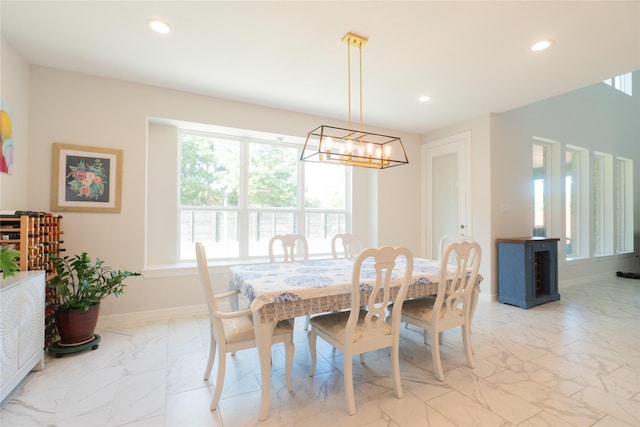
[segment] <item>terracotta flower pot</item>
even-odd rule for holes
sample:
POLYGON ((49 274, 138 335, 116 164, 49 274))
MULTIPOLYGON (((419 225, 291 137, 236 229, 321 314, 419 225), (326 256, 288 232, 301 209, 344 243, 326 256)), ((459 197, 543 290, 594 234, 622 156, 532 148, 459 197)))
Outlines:
POLYGON ((65 310, 59 310, 55 312, 55 319, 57 328, 61 338, 60 345, 78 345, 90 341, 94 336, 94 332, 97 322, 99 314, 100 304, 97 304, 86 311, 82 311, 77 309, 65 310))

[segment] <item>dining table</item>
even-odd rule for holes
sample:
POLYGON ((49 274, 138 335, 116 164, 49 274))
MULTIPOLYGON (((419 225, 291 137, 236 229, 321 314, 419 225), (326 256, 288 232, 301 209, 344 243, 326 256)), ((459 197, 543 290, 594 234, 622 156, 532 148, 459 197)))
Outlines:
MULTIPOLYGON (((259 419, 264 421, 268 417, 270 397, 271 351, 273 329, 278 321, 308 315, 342 310, 351 308, 351 295, 353 266, 355 259, 348 258, 317 259, 284 263, 261 263, 237 265, 229 268, 229 290, 239 290, 248 299, 253 318, 256 342, 260 363, 262 386, 262 392, 259 419)), ((440 278, 441 261, 414 257, 412 279, 405 298, 410 299, 437 294, 440 278)), ((367 283, 368 278, 375 280, 374 260, 365 260, 362 267, 360 290, 362 298, 367 298, 371 288, 367 283)), ((392 273, 392 297, 396 296, 406 265, 406 258, 400 257, 392 273)), ((475 307, 479 292, 479 285, 482 279, 479 274, 473 293, 474 302, 470 307, 475 307)), ((455 265, 447 268, 453 271, 455 265)))

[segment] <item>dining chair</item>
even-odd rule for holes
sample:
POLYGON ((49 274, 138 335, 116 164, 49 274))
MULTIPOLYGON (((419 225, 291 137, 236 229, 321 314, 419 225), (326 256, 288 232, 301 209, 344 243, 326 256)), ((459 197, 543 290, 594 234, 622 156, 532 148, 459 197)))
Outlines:
MULTIPOLYGON (((443 256, 444 251, 447 245, 452 242, 458 242, 466 240, 473 240, 472 238, 459 235, 460 234, 445 234, 439 240, 437 256, 437 260, 441 261, 443 256)), ((429 334, 428 330, 424 330, 424 341, 425 345, 428 345, 428 336, 429 334)), ((455 265, 455 262, 452 253, 447 261, 448 264, 455 265)), ((440 343, 442 343, 443 334, 440 332, 439 337, 440 343)), ((409 328, 409 323, 405 323, 405 328, 409 328)), ((428 296, 427 298, 436 298, 433 296, 428 296)))
POLYGON ((396 397, 403 398, 399 368, 399 335, 401 308, 407 292, 413 269, 413 256, 407 248, 400 247, 367 248, 360 253, 353 266, 351 286, 351 310, 318 315, 311 318, 308 336, 311 359, 310 376, 314 376, 316 364, 316 341, 318 336, 344 354, 344 385, 348 412, 351 416, 356 413, 352 369, 353 355, 360 354, 360 363, 364 363, 365 352, 389 347, 391 351, 391 365, 396 397), (391 302, 392 272, 399 257, 406 258, 406 266, 401 276, 393 281, 398 288, 397 296, 393 300, 399 309, 393 316, 385 318, 387 306, 391 302), (363 263, 368 262, 370 258, 374 259, 370 269, 363 270, 363 263), (364 291, 364 300, 361 301, 361 291, 364 291))
MULTIPOLYGON (((295 256, 296 252, 301 253, 303 257, 303 260, 308 260, 308 243, 305 236, 297 234, 286 234, 282 235, 275 235, 270 239, 269 246, 269 258, 271 263, 280 262, 295 262, 296 260, 295 256), (275 245, 280 241, 283 251, 283 255, 281 256, 276 255, 275 245)), ((310 315, 305 317, 305 325, 304 329, 308 331, 310 315)))
MULTIPOLYGON (((481 256, 481 250, 478 242, 466 241, 449 243, 443 252, 438 291, 435 297, 420 298, 406 301, 401 308, 401 320, 421 328, 425 330, 425 345, 427 330, 431 336, 431 351, 436 377, 443 382, 444 377, 440 354, 440 339, 433 339, 439 336, 441 332, 461 326, 464 351, 468 365, 473 368, 473 354, 470 337, 471 331, 472 307, 474 303, 474 288, 476 284, 481 256), (448 262, 451 256, 455 261, 455 267, 451 268, 448 262)), ((395 314, 400 309, 396 306, 390 306, 390 311, 395 314)))
MULTIPOLYGON (((196 256, 200 281, 206 297, 210 319, 210 342, 209 355, 204 375, 204 381, 209 380, 216 356, 216 347, 218 356, 218 367, 213 395, 210 406, 210 410, 216 410, 219 401, 224 383, 227 353, 235 354, 236 351, 256 347, 255 335, 251 310, 247 309, 235 311, 221 311, 217 305, 220 299, 228 298, 240 294, 238 290, 215 295, 211 285, 205 248, 202 243, 196 242, 196 256)), ((278 323, 273 331, 272 343, 284 342, 286 357, 285 375, 289 392, 294 392, 291 380, 291 371, 294 352, 293 335, 293 326, 291 322, 285 320, 278 323)))
MULTIPOLYGON (((438 250, 438 260, 442 260, 442 256, 447 245, 452 242, 469 241, 474 241, 473 237, 469 236, 464 236, 456 234, 445 234, 440 238, 438 250)), ((455 259, 451 255, 449 260, 448 258, 448 264, 455 265, 455 259)))
MULTIPOLYGON (((439 247, 438 260, 442 260, 442 255, 448 244, 452 242, 469 241, 474 241, 473 236, 463 236, 455 234, 447 234, 442 236, 439 243, 439 247)), ((474 295, 472 299, 471 312, 470 320, 472 323, 474 316, 478 300, 479 288, 474 288, 474 295)), ((446 261, 451 265, 455 265, 456 263, 453 252, 446 261)), ((474 254, 472 252, 472 257, 469 261, 469 268, 477 261, 473 257, 474 254)), ((440 341, 442 344, 442 332, 440 335, 440 341)), ((425 340, 426 338, 426 331, 425 333, 425 340)))
POLYGON ((278 262, 292 262, 296 261, 296 253, 302 256, 304 260, 308 260, 308 243, 305 236, 298 234, 285 234, 283 235, 274 235, 269 242, 269 258, 271 263, 278 262), (283 251, 283 255, 282 259, 276 255, 275 245, 280 241, 283 251))
POLYGON ((359 253, 360 240, 355 234, 351 233, 339 233, 334 235, 331 242, 332 254, 333 258, 336 259, 338 258, 340 253, 338 245, 340 243, 342 247, 342 251, 344 258, 353 258, 359 253))

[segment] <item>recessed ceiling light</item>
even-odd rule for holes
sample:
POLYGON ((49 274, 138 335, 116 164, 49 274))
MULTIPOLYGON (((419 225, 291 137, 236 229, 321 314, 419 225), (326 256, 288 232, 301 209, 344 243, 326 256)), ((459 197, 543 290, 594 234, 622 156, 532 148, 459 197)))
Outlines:
POLYGON ((171 31, 171 27, 166 23, 160 20, 156 19, 151 19, 147 21, 148 26, 154 31, 161 34, 167 34, 171 31))
POLYGON ((430 101, 431 97, 429 96, 423 95, 418 98, 418 101, 422 103, 426 103, 426 102, 430 101))
POLYGON ((554 43, 553 40, 541 40, 532 45, 530 49, 535 52, 544 50, 548 48, 554 43))

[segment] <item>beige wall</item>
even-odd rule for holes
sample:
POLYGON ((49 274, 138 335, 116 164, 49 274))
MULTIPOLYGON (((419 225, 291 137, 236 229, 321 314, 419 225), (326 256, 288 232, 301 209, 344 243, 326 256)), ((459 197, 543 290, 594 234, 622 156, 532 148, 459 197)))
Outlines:
POLYGON ((12 123, 12 137, 14 145, 14 161, 12 174, 0 173, 0 210, 6 210, 26 209, 27 204, 27 188, 29 180, 36 180, 40 177, 30 168, 29 153, 29 67, 27 63, 14 48, 2 39, 0 39, 0 50, 1 54, 0 67, 0 100, 2 104, 2 108, 9 112, 12 123))
MULTIPOLYGON (((28 65, 15 50, 2 41, 0 99, 13 110, 16 151, 15 174, 0 176, 0 209, 50 210, 51 143, 55 142, 116 148, 124 150, 122 204, 121 214, 64 213, 65 246, 69 255, 84 250, 118 268, 144 270, 147 252, 158 265, 167 262, 162 256, 174 243, 171 236, 156 233, 147 237, 147 224, 166 224, 169 231, 175 227, 175 214, 158 207, 158 199, 171 194, 147 194, 147 182, 159 158, 168 154, 148 151, 148 133, 156 132, 167 141, 172 140, 174 130, 148 127, 148 118, 166 118, 288 135, 302 136, 320 124, 346 126, 343 122, 165 89, 28 65)), ((532 135, 552 138, 584 147, 586 141, 596 141, 592 148, 631 158, 635 163, 635 183, 640 182, 640 119, 640 107, 613 119, 610 111, 621 111, 619 103, 598 104, 595 110, 586 109, 598 93, 590 92, 581 95, 577 92, 566 99, 559 97, 502 114, 491 114, 444 128, 423 137, 384 129, 370 129, 375 132, 401 135, 408 153, 410 165, 383 171, 354 170, 354 232, 366 236, 369 245, 406 245, 416 254, 421 255, 423 236, 421 204, 422 195, 420 146, 469 130, 472 141, 472 212, 473 234, 485 249, 481 271, 484 277, 483 293, 495 299, 497 292, 494 238, 530 234, 531 222, 530 172, 532 135), (500 203, 510 203, 510 214, 498 214, 500 203), (612 138, 625 142, 610 150, 612 138), (610 122, 604 129, 600 123, 602 115, 610 122)), ((142 278, 132 278, 124 296, 105 300, 102 315, 123 315, 157 310, 174 311, 201 304, 202 299, 194 268, 149 274, 142 278)), ((572 279, 594 273, 632 267, 632 257, 610 257, 585 266, 560 264, 561 278, 572 279)), ((634 190, 636 235, 640 229, 640 184, 634 190)), ((225 268, 215 268, 218 289, 225 289, 225 268)), ((166 170, 166 179, 175 171, 166 170)))
MULTIPOLYGON (((157 208, 158 194, 147 197, 147 175, 154 172, 150 162, 155 162, 155 157, 147 157, 148 117, 159 117, 287 135, 305 136, 308 131, 322 123, 344 127, 343 123, 300 114, 170 90, 46 68, 32 66, 30 83, 30 148, 34 154, 30 163, 30 171, 40 171, 46 183, 29 182, 27 206, 34 210, 50 210, 49 183, 51 169, 51 143, 56 142, 123 149, 122 213, 114 214, 69 212, 64 214, 65 246, 70 254, 84 250, 116 267, 137 270, 145 269, 145 253, 156 254, 158 263, 164 261, 156 249, 171 243, 171 234, 149 236, 150 249, 146 244, 146 217, 152 223, 167 223, 165 229, 171 231, 176 223, 172 214, 157 208)), ((357 230, 364 226, 378 241, 371 244, 404 244, 418 254, 421 244, 415 232, 420 223, 418 210, 419 194, 412 182, 419 174, 419 136, 400 133, 413 162, 408 166, 367 174, 358 173, 353 181, 358 203, 354 208, 354 224, 357 230), (409 207, 402 212, 402 221, 397 220, 397 206, 409 207), (372 218, 380 219, 379 223, 372 223, 372 218)), ((132 278, 124 295, 117 299, 109 298, 103 304, 102 315, 115 315, 144 311, 174 309, 202 304, 201 292, 193 267, 176 272, 151 272, 144 278, 132 278)), ((218 267, 216 287, 224 290, 224 269, 218 267)), ((171 138, 171 130, 151 128, 148 132, 164 132, 164 138, 171 138)), ((370 129, 376 132, 391 134, 390 130, 370 129)), ((161 197, 172 197, 170 188, 161 197)), ((169 177, 175 171, 167 170, 164 176, 169 177)))

